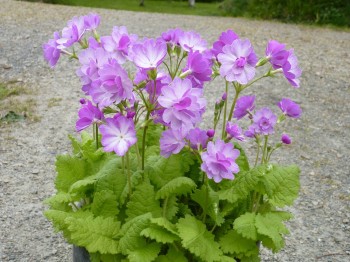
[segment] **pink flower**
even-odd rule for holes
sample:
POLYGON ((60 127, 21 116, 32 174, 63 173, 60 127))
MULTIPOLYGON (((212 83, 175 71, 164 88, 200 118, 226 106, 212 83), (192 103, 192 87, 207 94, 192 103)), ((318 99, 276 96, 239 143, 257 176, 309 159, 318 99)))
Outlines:
POLYGON ((234 111, 234 117, 238 120, 242 118, 251 111, 254 110, 255 106, 254 104, 255 98, 255 96, 242 96, 237 100, 234 111))
POLYGON ((231 45, 225 45, 222 49, 222 53, 218 54, 218 59, 221 64, 220 69, 220 75, 226 78, 226 80, 231 82, 236 81, 241 84, 247 84, 254 77, 255 73, 255 67, 257 60, 257 58, 249 40, 235 39, 231 45))
POLYGON ((94 30, 99 26, 100 22, 100 16, 97 14, 91 13, 89 14, 84 16, 84 22, 86 30, 94 30))
POLYGON ((185 32, 179 36, 179 43, 182 48, 186 51, 188 52, 193 51, 191 52, 197 51, 202 52, 206 50, 207 48, 207 42, 201 38, 201 36, 197 33, 193 31, 188 31, 190 32, 185 32))
POLYGON ((294 50, 290 50, 289 53, 289 57, 288 55, 287 61, 283 66, 283 72, 286 78, 292 86, 297 88, 300 86, 300 82, 299 77, 301 76, 302 72, 298 65, 298 61, 297 58, 294 53, 294 50))
POLYGON ((206 145, 209 138, 206 131, 199 128, 195 128, 190 130, 186 137, 190 142, 191 148, 196 149, 194 150, 205 149, 206 147, 206 145))
POLYGON ((202 88, 203 84, 203 82, 208 81, 212 78, 211 77, 212 72, 209 60, 205 58, 204 57, 199 51, 194 51, 196 52, 191 52, 189 53, 187 62, 186 66, 183 70, 183 72, 186 72, 190 74, 186 77, 188 78, 192 81, 193 87, 195 87, 202 88))
POLYGON ((83 16, 79 17, 74 17, 67 23, 67 27, 63 28, 61 38, 56 41, 59 45, 59 49, 63 49, 71 46, 75 43, 81 40, 82 37, 86 30, 84 18, 83 16))
POLYGON ((273 133, 274 131, 274 127, 277 122, 277 116, 268 108, 263 108, 256 112, 256 113, 253 117, 253 124, 255 132, 255 134, 259 134, 268 135, 273 133))
POLYGON ((290 117, 295 118, 299 118, 301 115, 302 111, 299 105, 287 98, 284 98, 277 104, 284 114, 290 117))
POLYGON ((244 141, 244 138, 242 130, 237 124, 233 124, 232 122, 227 122, 226 127, 226 131, 228 135, 230 138, 234 138, 240 141, 244 141))
POLYGON ((273 40, 272 40, 268 42, 265 53, 271 64, 274 69, 282 68, 286 62, 289 55, 289 53, 285 48, 285 44, 282 44, 277 41, 273 40))
POLYGON ((207 151, 201 154, 202 162, 201 169, 206 173, 209 179, 213 179, 217 184, 223 179, 227 179, 234 180, 234 174, 239 173, 239 168, 235 161, 240 154, 239 150, 233 148, 233 144, 229 143, 225 143, 225 142, 221 140, 217 140, 216 143, 210 141, 207 146, 207 151))
POLYGON ((222 33, 219 38, 220 39, 215 42, 214 42, 212 50, 213 54, 217 57, 218 54, 222 52, 222 48, 226 45, 231 45, 234 40, 239 39, 239 37, 235 32, 231 30, 227 30, 226 32, 222 32, 222 33))
POLYGON ((87 101, 87 104, 85 100, 83 104, 82 102, 82 106, 78 113, 79 117, 78 121, 76 123, 76 131, 79 132, 87 128, 93 123, 98 122, 104 119, 103 113, 96 107, 92 105, 91 101, 87 101))
POLYGON ((101 142, 106 152, 110 152, 114 151, 118 156, 124 156, 130 147, 135 144, 137 140, 136 135, 134 124, 132 120, 121 115, 115 118, 110 118, 106 119, 106 124, 100 125, 99 129, 102 135, 102 139, 101 142))
POLYGON ((147 69, 153 69, 158 67, 162 62, 164 58, 167 53, 167 47, 165 42, 160 40, 150 39, 146 39, 144 42, 135 44, 132 48, 133 54, 133 60, 136 66, 140 68, 147 69))
POLYGON ((48 43, 44 44, 42 47, 45 60, 48 62, 52 69, 55 65, 56 65, 60 57, 60 53, 61 53, 60 49, 58 47, 57 41, 60 37, 59 33, 58 32, 54 32, 54 38, 49 40, 48 43))
POLYGON ((160 143, 161 155, 167 159, 170 155, 179 153, 181 150, 185 145, 185 139, 184 141, 185 136, 183 130, 175 130, 169 129, 165 131, 164 131, 160 139, 160 143))
POLYGON ((188 130, 201 120, 201 117, 205 110, 206 102, 204 98, 202 97, 203 93, 202 89, 193 88, 190 80, 186 79, 175 78, 171 84, 167 87, 163 87, 161 91, 162 93, 158 99, 158 103, 165 109, 163 115, 163 121, 171 126, 172 129, 177 129, 184 128, 188 130))

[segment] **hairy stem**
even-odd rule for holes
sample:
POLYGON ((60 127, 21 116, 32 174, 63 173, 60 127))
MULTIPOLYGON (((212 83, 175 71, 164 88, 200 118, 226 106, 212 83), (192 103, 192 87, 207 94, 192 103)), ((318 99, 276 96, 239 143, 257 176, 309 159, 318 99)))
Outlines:
POLYGON ((130 168, 129 155, 129 151, 127 151, 126 156, 127 174, 128 182, 129 195, 130 197, 132 193, 131 180, 131 172, 130 168))
POLYGON ((227 96, 225 101, 224 104, 224 113, 223 117, 222 132, 222 140, 224 140, 226 132, 225 123, 226 125, 226 119, 227 109, 228 93, 228 81, 226 81, 225 84, 225 91, 227 96))
MULTIPOLYGON (((144 170, 145 158, 145 152, 146 142, 146 138, 148 126, 147 124, 144 128, 142 140, 142 162, 141 169, 144 170)), ((149 119, 150 115, 150 111, 148 109, 145 121, 146 123, 149 119)))
POLYGON ((267 149, 268 135, 265 135, 264 143, 263 152, 262 158, 261 160, 261 164, 267 163, 266 158, 267 149))

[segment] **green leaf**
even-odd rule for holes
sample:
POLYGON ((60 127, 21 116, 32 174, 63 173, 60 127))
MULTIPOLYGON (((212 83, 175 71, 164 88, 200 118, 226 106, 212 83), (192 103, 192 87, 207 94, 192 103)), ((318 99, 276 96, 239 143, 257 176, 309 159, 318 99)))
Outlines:
POLYGON ((162 217, 158 217, 160 218, 152 218, 151 221, 152 224, 159 226, 163 228, 176 235, 178 234, 176 229, 176 225, 173 224, 168 220, 162 217))
POLYGON ((201 189, 198 189, 191 195, 191 199, 200 205, 204 212, 210 216, 215 222, 217 225, 221 225, 224 221, 224 217, 220 214, 219 205, 219 198, 217 192, 213 191, 209 186, 209 192, 207 192, 207 187, 202 185, 201 189))
MULTIPOLYGON (((148 127, 146 139, 146 148, 150 147, 151 146, 157 146, 159 149, 159 142, 163 129, 162 125, 156 124, 155 124, 152 122, 151 121, 148 125, 148 127)), ((142 128, 141 128, 137 130, 137 134, 139 146, 139 148, 142 148, 142 138, 144 129, 142 128)))
POLYGON ((155 260, 159 253, 161 249, 161 245, 158 243, 152 242, 154 243, 149 243, 146 245, 130 252, 129 253, 128 258, 130 262, 150 262, 155 260))
POLYGON ((291 205, 298 196, 300 186, 299 177, 300 170, 297 166, 293 165, 285 167, 275 165, 271 165, 266 174, 262 179, 263 182, 266 188, 267 194, 269 199, 272 204, 279 207, 283 207, 287 205, 291 205))
POLYGON ((122 259, 126 258, 122 255, 120 254, 107 254, 93 253, 89 253, 91 262, 116 262, 125 261, 122 259))
POLYGON ((205 261, 220 261, 220 257, 222 256, 222 252, 219 247, 219 245, 214 239, 214 235, 207 230, 205 224, 198 220, 194 217, 186 214, 186 217, 179 220, 177 224, 178 231, 181 238, 183 247, 189 250, 189 251, 205 261))
POLYGON ((92 213, 96 216, 109 217, 115 217, 119 212, 117 199, 112 190, 104 190, 103 191, 95 192, 92 204, 91 205, 91 209, 92 213))
POLYGON ((259 166, 245 172, 241 172, 236 175, 234 180, 230 181, 224 181, 223 185, 226 189, 218 191, 220 200, 226 200, 230 202, 230 203, 234 203, 239 200, 244 199, 250 194, 250 192, 254 190, 259 181, 266 173, 266 166, 259 166))
POLYGON ((145 172, 149 174, 149 177, 153 184, 160 188, 175 178, 180 177, 189 170, 190 165, 193 164, 193 156, 189 155, 190 154, 186 152, 182 152, 176 155, 172 155, 168 158, 165 158, 159 155, 154 155, 147 158, 147 165, 145 168, 145 172))
POLYGON ((127 179, 126 175, 123 174, 121 170, 116 167, 115 172, 115 174, 112 170, 111 173, 104 176, 97 181, 95 189, 96 192, 100 192, 106 190, 112 191, 118 201, 118 203, 120 202, 120 198, 125 187, 126 189, 127 185, 127 179))
POLYGON ((64 211, 72 211, 72 209, 69 205, 73 200, 70 194, 65 192, 58 192, 57 194, 50 197, 44 200, 44 203, 49 205, 51 208, 52 209, 64 211))
POLYGON ((154 240, 159 243, 172 243, 175 241, 176 241, 180 240, 178 236, 159 226, 153 225, 149 226, 151 227, 145 228, 142 232, 141 230, 141 235, 143 236, 151 239, 154 240))
MULTIPOLYGON (((131 176, 131 188, 133 189, 143 181, 143 171, 135 171, 137 172, 133 172, 131 176)), ((129 195, 129 186, 127 182, 124 187, 122 193, 120 197, 120 203, 124 204, 127 199, 129 195)))
POLYGON ((258 238, 257 231, 255 225, 255 220, 256 216, 255 213, 246 213, 238 217, 234 222, 234 229, 241 235, 246 238, 256 241, 258 238))
POLYGON ((129 221, 122 226, 119 236, 121 236, 121 237, 119 241, 119 248, 121 252, 125 255, 128 255, 130 251, 132 251, 136 250, 145 246, 146 244, 145 238, 144 238, 140 235, 141 231, 148 227, 149 226, 151 217, 152 217, 151 213, 148 213, 134 218, 129 221))
POLYGON ((101 217, 86 216, 83 218, 77 218, 69 217, 65 219, 66 223, 70 226, 68 228, 71 232, 71 239, 76 245, 85 247, 88 251, 93 253, 98 252, 102 254, 118 254, 118 242, 116 239, 118 233, 120 229, 120 222, 115 221, 112 217, 105 218, 101 217))
POLYGON ((255 240, 245 238, 234 230, 230 230, 227 234, 223 236, 220 240, 221 249, 222 249, 224 253, 227 253, 236 255, 240 254, 251 255, 257 255, 259 254, 259 250, 256 244, 255 240))
MULTIPOLYGON (((263 215, 261 214, 257 214, 255 220, 255 225, 258 233, 267 237, 271 239, 272 243, 267 242, 269 247, 275 252, 281 249, 284 245, 284 241, 282 235, 285 234, 289 234, 289 231, 282 222, 287 218, 288 219, 291 217, 287 217, 285 212, 282 213, 278 212, 271 212, 263 215)), ((263 243, 264 245, 264 240, 263 243)))
POLYGON ((127 209, 126 213, 129 220, 149 212, 155 217, 161 216, 162 209, 160 208, 160 204, 158 200, 156 200, 155 196, 154 187, 150 184, 147 178, 142 184, 138 185, 132 194, 130 200, 127 205, 127 209))
POLYGON ((157 257, 156 262, 175 262, 173 261, 180 262, 186 262, 188 261, 181 250, 176 250, 174 247, 170 246, 166 255, 161 255, 157 257))
POLYGON ((250 169, 249 162, 244 150, 237 142, 234 142, 234 147, 240 151, 240 155, 239 156, 236 160, 236 164, 237 163, 239 167, 241 172, 244 171, 249 171, 250 169))
POLYGON ((164 215, 166 219, 170 220, 174 218, 178 211, 179 210, 176 196, 171 196, 167 198, 163 201, 162 209, 163 207, 163 217, 164 215))
POLYGON ((69 192, 69 189, 74 183, 83 179, 87 176, 90 175, 88 171, 87 165, 85 161, 77 157, 73 157, 68 155, 61 155, 57 156, 56 165, 57 176, 55 182, 56 189, 60 192, 60 191, 65 192, 69 192))
POLYGON ((172 195, 183 195, 191 192, 196 186, 195 182, 191 179, 187 177, 178 177, 173 179, 164 185, 157 193, 156 198, 159 199, 164 199, 172 195))

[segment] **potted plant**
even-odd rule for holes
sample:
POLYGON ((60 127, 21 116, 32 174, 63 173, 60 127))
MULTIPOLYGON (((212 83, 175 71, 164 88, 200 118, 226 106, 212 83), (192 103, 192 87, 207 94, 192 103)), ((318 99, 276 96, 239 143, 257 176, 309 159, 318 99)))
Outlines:
POLYGON ((287 50, 285 45, 274 40, 268 41, 265 57, 258 59, 249 40, 241 38, 231 30, 222 33, 211 49, 197 32, 171 29, 155 39, 140 39, 122 26, 113 28, 111 35, 100 37, 96 30, 100 22, 99 15, 91 14, 81 17, 74 17, 61 32, 54 32, 54 38, 43 45, 45 59, 53 68, 62 55, 79 61, 78 75, 86 98, 80 100, 81 105, 75 130, 81 133, 81 139, 71 136, 72 154, 56 156, 56 194, 45 201, 51 207, 44 213, 60 233, 79 250, 87 252, 83 261, 186 261, 259 261, 259 249, 261 244, 277 253, 284 245, 283 235, 290 233, 283 222, 292 218, 292 214, 282 209, 291 204, 298 195, 299 185, 299 168, 295 165, 283 166, 272 162, 273 152, 291 144, 290 136, 277 132, 276 127, 283 125, 284 121, 300 117, 300 106, 288 98, 281 98, 273 107, 255 108, 256 96, 243 94, 262 78, 282 75, 294 87, 299 87, 300 70, 293 50, 287 50), (198 128, 207 105, 203 93, 206 83, 217 77, 222 77, 224 86, 215 105, 212 124, 209 129, 198 128), (256 151, 254 161, 250 164, 243 148, 245 143, 255 143, 256 151), (256 67, 266 67, 264 74, 257 76, 256 67), (128 73, 125 68, 126 64, 134 66, 128 73), (280 137, 278 141, 270 139, 274 134, 280 137))

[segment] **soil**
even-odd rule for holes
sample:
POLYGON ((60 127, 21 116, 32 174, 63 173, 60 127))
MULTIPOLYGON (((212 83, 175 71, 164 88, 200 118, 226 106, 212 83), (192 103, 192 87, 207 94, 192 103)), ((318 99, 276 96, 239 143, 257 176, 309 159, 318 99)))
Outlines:
MULTIPOLYGON (((49 221, 42 214, 47 207, 42 203, 44 199, 54 194, 55 162, 56 155, 70 152, 70 144, 67 135, 73 133, 81 96, 80 83, 74 72, 78 64, 62 58, 54 71, 43 60, 41 45, 51 38, 54 31, 60 31, 69 19, 77 15, 83 15, 93 11, 100 14, 102 23, 99 29, 101 35, 109 34, 114 26, 126 25, 130 32, 143 36, 155 37, 167 29, 177 27, 198 32, 210 43, 216 40, 221 32, 230 28, 243 38, 249 38, 260 56, 264 55, 265 45, 270 38, 287 44, 288 48, 294 48, 303 72, 300 89, 293 89, 283 77, 272 79, 265 79, 259 82, 246 93, 254 92, 258 99, 258 107, 276 104, 283 97, 288 97, 298 102, 303 110, 303 118, 288 122, 284 127, 293 139, 292 145, 275 156, 275 161, 298 164, 302 170, 300 196, 290 210, 296 217, 287 224, 291 233, 286 239, 286 246, 278 255, 262 249, 262 261, 350 261, 350 164, 349 160, 350 144, 350 81, 350 32, 323 28, 243 19, 156 14, 63 6, 16 1, 0 0, 0 82, 15 81, 29 90, 26 95, 36 101, 35 113, 39 121, 21 121, 1 126, 0 137, 0 261, 72 261, 72 247, 64 241, 61 235, 55 233, 49 221)), ((215 81, 206 87, 205 92, 210 109, 223 92, 225 86, 219 81, 215 81)), ((210 124, 212 112, 207 112, 205 116, 206 127, 210 124)))

